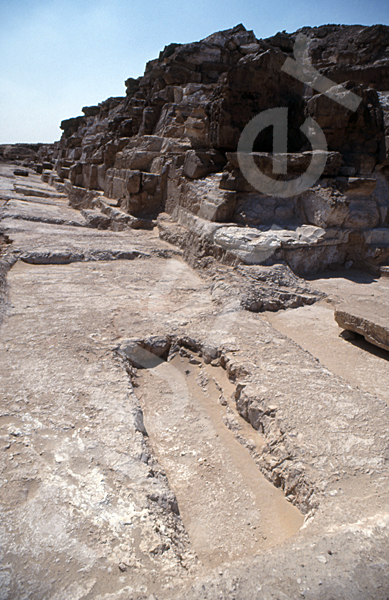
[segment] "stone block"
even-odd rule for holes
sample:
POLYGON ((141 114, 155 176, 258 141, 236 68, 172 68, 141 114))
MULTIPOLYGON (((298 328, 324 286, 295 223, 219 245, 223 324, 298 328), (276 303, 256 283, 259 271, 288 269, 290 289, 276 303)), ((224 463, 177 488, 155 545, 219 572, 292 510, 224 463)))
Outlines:
POLYGON ((220 154, 214 151, 205 152, 190 150, 186 152, 183 171, 184 175, 192 179, 196 179, 204 177, 214 172, 221 171, 225 163, 224 157, 220 154))
POLYGON ((319 227, 327 228, 330 227, 341 227, 345 221, 349 214, 349 200, 339 192, 335 195, 332 188, 325 188, 318 186, 302 194, 302 206, 308 222, 319 227))
POLYGON ((103 214, 97 210, 84 209, 80 211, 84 217, 86 222, 86 226, 88 227, 100 229, 108 229, 111 221, 109 217, 103 214))
POLYGON ((139 192, 141 183, 141 172, 139 171, 128 170, 126 176, 126 188, 127 192, 131 194, 135 194, 139 192))
POLYGON ((388 314, 384 306, 378 304, 372 301, 363 300, 365 301, 355 301, 349 304, 343 305, 336 309, 334 315, 335 319, 339 326, 346 330, 355 332, 363 336, 369 342, 379 347, 389 351, 389 321, 388 314))
POLYGON ((124 198, 126 195, 127 190, 126 186, 126 182, 123 178, 119 177, 113 177, 112 181, 112 185, 110 197, 118 199, 124 198))
POLYGON ((369 230, 363 232, 363 237, 366 244, 374 246, 389 247, 389 227, 387 228, 377 228, 369 230))
POLYGON ((150 194, 154 194, 160 181, 160 176, 156 174, 148 173, 143 173, 142 176, 142 184, 141 182, 142 191, 146 191, 150 194))
POLYGON ((376 202, 367 198, 350 202, 347 216, 343 223, 343 227, 357 230, 374 228, 379 224, 380 218, 380 214, 376 202))
POLYGON ((152 162, 155 158, 159 156, 159 152, 151 152, 145 151, 131 150, 127 152, 123 152, 122 164, 123 168, 126 168, 132 170, 149 171, 152 162))
POLYGON ((85 164, 82 169, 83 181, 83 185, 85 188, 94 190, 99 188, 98 181, 98 169, 97 165, 93 164, 85 164))

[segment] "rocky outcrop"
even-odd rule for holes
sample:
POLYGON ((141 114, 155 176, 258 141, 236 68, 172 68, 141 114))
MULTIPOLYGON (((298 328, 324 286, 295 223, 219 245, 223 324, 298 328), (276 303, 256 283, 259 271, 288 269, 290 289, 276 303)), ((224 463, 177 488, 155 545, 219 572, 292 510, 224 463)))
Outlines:
MULTIPOLYGON (((239 25, 232 29, 216 33, 199 42, 166 46, 157 59, 148 62, 143 77, 126 80, 126 96, 110 98, 96 106, 84 107, 80 116, 62 121, 63 138, 54 145, 42 147, 39 154, 44 177, 60 187, 65 181, 70 198, 89 189, 115 208, 147 224, 165 211, 175 219, 183 210, 207 221, 228 224, 228 236, 219 233, 214 242, 234 255, 237 262, 261 264, 283 261, 302 274, 335 265, 352 265, 373 268, 386 263, 389 257, 388 129, 389 125, 389 27, 378 25, 373 27, 332 25, 302 29, 292 34, 281 33, 264 40, 257 39, 252 32, 239 25), (253 188, 240 171, 236 151, 241 132, 250 120, 266 109, 288 107, 288 175, 274 175, 272 165, 272 132, 269 126, 255 140, 253 157, 258 168, 269 177, 278 180, 293 179, 306 172, 314 157, 310 143, 300 129, 307 118, 313 118, 324 132, 328 147, 327 161, 323 174, 310 189, 290 197, 264 194, 253 188), (322 91, 318 92, 283 70, 286 61, 292 59, 298 34, 309 37, 308 59, 319 73, 361 98, 355 111, 347 108, 322 91), (259 247, 272 247, 272 251, 242 252, 241 237, 259 240, 259 247), (308 239, 300 234, 303 226, 310 226, 308 239), (53 165, 55 172, 46 171, 53 165)), ((187 230, 187 239, 193 238, 193 231, 187 230)))

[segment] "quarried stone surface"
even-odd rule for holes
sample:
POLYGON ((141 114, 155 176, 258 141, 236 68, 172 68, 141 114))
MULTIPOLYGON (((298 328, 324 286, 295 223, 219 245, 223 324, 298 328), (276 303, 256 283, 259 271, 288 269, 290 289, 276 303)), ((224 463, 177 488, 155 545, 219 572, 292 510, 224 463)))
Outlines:
POLYGON ((388 305, 366 300, 362 302, 353 301, 352 303, 339 306, 335 311, 335 319, 339 326, 346 330, 352 331, 361 335, 369 342, 379 347, 389 351, 389 320, 388 305))

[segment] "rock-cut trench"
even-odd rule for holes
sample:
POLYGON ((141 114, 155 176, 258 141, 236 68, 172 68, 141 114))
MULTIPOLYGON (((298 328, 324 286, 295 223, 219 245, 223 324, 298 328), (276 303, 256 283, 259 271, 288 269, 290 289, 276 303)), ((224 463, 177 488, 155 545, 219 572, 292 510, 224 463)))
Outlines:
POLYGON ((197 353, 180 346, 166 361, 150 356, 150 360, 143 361, 144 368, 138 369, 134 378, 135 390, 143 412, 144 424, 155 456, 165 471, 171 488, 176 496, 180 513, 194 550, 204 566, 216 566, 226 561, 256 554, 282 543, 296 533, 303 524, 303 517, 297 508, 286 499, 281 489, 274 487, 259 470, 254 460, 264 443, 262 434, 254 429, 237 412, 234 399, 235 387, 222 367, 206 364, 197 353))

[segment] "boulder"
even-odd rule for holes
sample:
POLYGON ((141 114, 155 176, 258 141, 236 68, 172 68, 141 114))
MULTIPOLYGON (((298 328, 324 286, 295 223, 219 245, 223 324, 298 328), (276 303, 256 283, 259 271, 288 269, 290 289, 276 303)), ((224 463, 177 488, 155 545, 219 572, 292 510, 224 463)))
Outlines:
MULTIPOLYGON (((214 240, 215 244, 232 253, 245 264, 264 264, 269 259, 273 257, 277 249, 281 248, 281 236, 278 232, 270 231, 261 233, 257 229, 232 227, 224 228, 218 229, 214 236, 214 240)), ((290 239, 290 235, 285 239, 290 239)))

